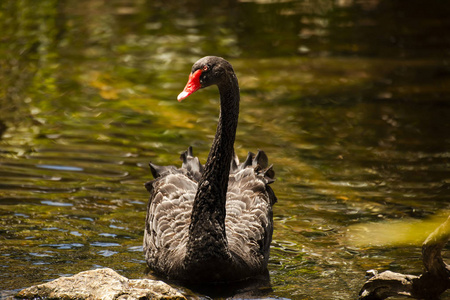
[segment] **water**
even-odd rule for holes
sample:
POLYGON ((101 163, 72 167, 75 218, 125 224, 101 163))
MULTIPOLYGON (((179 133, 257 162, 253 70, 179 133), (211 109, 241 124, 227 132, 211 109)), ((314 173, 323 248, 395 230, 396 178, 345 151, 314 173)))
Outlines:
POLYGON ((94 268, 109 267, 130 278, 142 278, 146 268, 142 252, 142 242, 147 196, 143 183, 152 179, 147 163, 179 165, 178 155, 191 144, 204 163, 213 137, 218 114, 217 92, 215 88, 204 90, 180 104, 175 99, 184 86, 192 63, 204 55, 222 55, 231 61, 237 73, 241 88, 241 111, 236 144, 236 152, 243 159, 248 151, 265 150, 276 172, 277 181, 272 185, 279 199, 275 209, 275 229, 269 268, 273 290, 266 296, 294 299, 354 299, 364 281, 365 270, 374 269, 414 274, 421 273, 420 243, 448 215, 450 207, 450 110, 449 99, 450 73, 449 7, 436 0, 423 5, 420 1, 360 1, 224 2, 216 7, 200 1, 187 4, 154 1, 5 1, 1 3, 0 81, 2 85, 0 107, 0 288, 7 293, 35 284, 94 268))

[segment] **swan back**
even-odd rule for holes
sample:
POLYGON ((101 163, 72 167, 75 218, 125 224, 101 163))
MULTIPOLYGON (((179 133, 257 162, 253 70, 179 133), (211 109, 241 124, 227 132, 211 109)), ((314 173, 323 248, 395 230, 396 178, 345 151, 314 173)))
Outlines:
POLYGON ((225 228, 230 260, 226 265, 229 272, 223 270, 223 275, 213 274, 206 274, 210 272, 218 272, 218 268, 224 269, 223 262, 217 262, 217 266, 211 265, 206 268, 199 266, 199 275, 194 277, 191 270, 187 271, 185 264, 189 234, 189 228, 194 200, 197 189, 197 184, 202 175, 203 168, 198 159, 192 155, 192 149, 190 148, 180 156, 184 163, 180 169, 173 166, 161 167, 151 164, 152 174, 157 178, 145 185, 151 194, 148 206, 144 239, 144 251, 148 265, 158 272, 172 279, 187 281, 236 281, 266 272, 273 229, 272 207, 276 201, 276 197, 268 184, 273 182, 274 171, 267 164, 267 157, 261 150, 255 155, 250 153, 245 161, 240 165, 236 155, 231 164, 226 200, 225 228))

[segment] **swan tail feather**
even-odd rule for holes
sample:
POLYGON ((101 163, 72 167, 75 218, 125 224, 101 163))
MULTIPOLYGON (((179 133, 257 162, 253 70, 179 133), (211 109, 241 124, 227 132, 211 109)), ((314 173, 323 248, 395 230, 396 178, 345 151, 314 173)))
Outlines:
POLYGON ((273 165, 271 164, 270 166, 263 170, 262 171, 263 174, 266 181, 266 184, 270 184, 274 182, 275 181, 274 176, 275 178, 275 171, 273 169, 273 165))
POLYGON ((162 177, 170 173, 175 173, 177 172, 177 168, 176 167, 172 165, 166 166, 161 166, 154 164, 150 162, 149 164, 151 172, 155 180, 156 178, 162 177))
POLYGON ((239 166, 239 159, 237 155, 236 154, 235 150, 233 148, 233 157, 231 163, 231 171, 234 172, 238 170, 239 166))
POLYGON ((247 167, 248 166, 252 166, 253 157, 255 156, 254 153, 250 152, 249 151, 246 159, 243 163, 241 167, 241 169, 243 169, 247 167))
POLYGON ((189 146, 189 148, 181 154, 180 158, 182 161, 182 168, 186 170, 187 170, 188 174, 194 178, 194 180, 199 181, 201 177, 203 171, 203 167, 198 158, 194 156, 192 146, 189 146))
POLYGON ((255 157, 253 158, 252 165, 254 167, 258 166, 258 165, 263 169, 267 168, 268 164, 268 158, 264 151, 260 150, 259 149, 255 157))
POLYGON ((153 181, 148 181, 150 182, 146 182, 144 185, 148 192, 151 194, 153 190, 153 181))
POLYGON ((159 166, 150 162, 149 164, 152 175, 154 178, 155 179, 161 176, 161 175, 164 171, 165 167, 166 168, 168 167, 160 166, 159 166))

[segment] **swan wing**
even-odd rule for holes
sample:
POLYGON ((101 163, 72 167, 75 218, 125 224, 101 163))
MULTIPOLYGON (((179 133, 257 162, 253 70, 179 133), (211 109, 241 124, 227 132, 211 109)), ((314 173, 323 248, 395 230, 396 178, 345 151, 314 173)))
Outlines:
POLYGON ((185 256, 191 213, 197 187, 197 183, 181 169, 173 168, 153 181, 146 184, 147 189, 151 190, 151 194, 147 209, 146 225, 144 236, 144 252, 146 257, 147 263, 159 272, 169 274, 176 271, 182 264, 182 260, 185 256))
POLYGON ((268 184, 272 182, 274 174, 271 167, 267 167, 267 156, 261 151, 255 156, 251 152, 243 164, 233 163, 228 186, 226 208, 226 217, 225 221, 228 246, 233 257, 239 261, 243 262, 253 269, 265 269, 267 265, 273 230, 273 216, 272 207, 276 201, 276 197, 268 184))

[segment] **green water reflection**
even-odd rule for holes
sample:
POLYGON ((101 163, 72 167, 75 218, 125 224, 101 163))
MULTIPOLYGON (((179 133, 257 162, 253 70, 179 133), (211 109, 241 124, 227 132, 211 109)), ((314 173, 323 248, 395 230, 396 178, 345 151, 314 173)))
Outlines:
POLYGON ((365 270, 374 268, 416 274, 421 272, 419 240, 448 214, 450 207, 450 38, 450 6, 440 1, 365 1, 225 1, 212 6, 209 1, 71 1, 33 1, 19 0, 0 3, 0 251, 0 289, 5 293, 61 276, 103 266, 113 268, 123 275, 134 278, 144 277, 145 267, 141 248, 147 196, 143 183, 151 179, 146 163, 179 164, 178 155, 190 145, 204 161, 208 153, 218 116, 217 91, 209 88, 180 104, 175 98, 184 86, 192 63, 204 55, 221 55, 230 60, 237 72, 241 88, 241 111, 235 151, 243 158, 248 151, 265 150, 278 175, 273 187, 279 199, 275 211, 275 230, 270 263, 272 291, 268 296, 296 299, 348 299, 356 296, 364 280, 365 270), (396 245, 382 239, 371 240, 370 223, 387 224, 385 235, 391 235, 388 224, 402 224, 392 230, 411 226, 413 233, 396 245))

